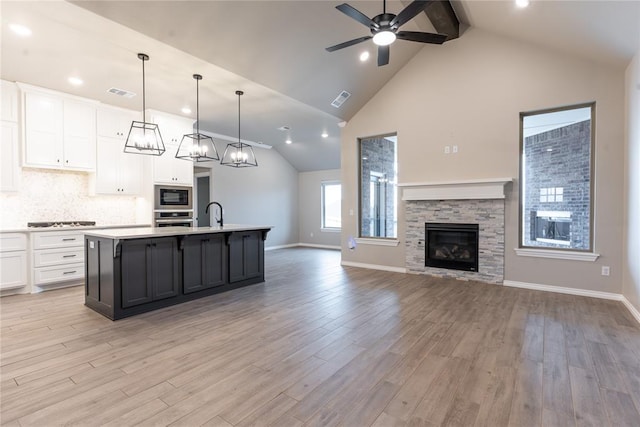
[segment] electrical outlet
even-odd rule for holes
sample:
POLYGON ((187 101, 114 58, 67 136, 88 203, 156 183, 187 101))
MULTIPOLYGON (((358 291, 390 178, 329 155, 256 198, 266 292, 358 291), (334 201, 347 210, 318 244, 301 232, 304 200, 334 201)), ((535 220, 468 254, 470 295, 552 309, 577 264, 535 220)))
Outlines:
POLYGON ((602 266, 601 271, 601 275, 604 276, 609 276, 610 274, 610 267, 608 266, 602 266))
POLYGON ((444 152, 445 154, 449 154, 450 152, 450 146, 445 146, 444 148, 444 152))
POLYGON ((354 213, 353 209, 350 209, 349 211, 349 215, 352 216, 354 215, 354 213))
POLYGON ((312 238, 314 237, 314 233, 312 231, 310 234, 311 239, 312 238))
POLYGON ((452 152, 455 153, 453 154, 458 153, 458 147, 457 145, 453 145, 452 148, 452 152))

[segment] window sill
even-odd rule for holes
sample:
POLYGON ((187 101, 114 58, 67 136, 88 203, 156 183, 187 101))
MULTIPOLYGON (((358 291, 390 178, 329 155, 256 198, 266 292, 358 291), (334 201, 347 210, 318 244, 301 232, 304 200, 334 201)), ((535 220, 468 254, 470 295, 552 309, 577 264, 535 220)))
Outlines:
POLYGON ((339 228, 321 228, 320 231, 323 232, 336 233, 340 233, 341 231, 341 229, 339 228))
POLYGON ((562 250, 552 250, 528 248, 515 248, 515 253, 519 256, 546 258, 568 260, 592 262, 596 261, 600 254, 589 252, 566 251, 562 250))
POLYGON ((398 246, 400 241, 396 239, 392 239, 360 238, 355 238, 356 243, 361 244, 367 245, 382 246, 398 246))

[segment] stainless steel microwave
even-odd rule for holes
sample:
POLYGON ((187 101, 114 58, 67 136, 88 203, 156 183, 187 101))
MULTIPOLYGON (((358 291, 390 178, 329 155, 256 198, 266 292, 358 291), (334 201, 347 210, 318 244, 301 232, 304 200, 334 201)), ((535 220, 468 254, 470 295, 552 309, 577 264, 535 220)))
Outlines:
POLYGON ((186 209, 193 209, 192 192, 192 187, 178 186, 169 186, 157 185, 155 188, 155 209, 181 210, 186 209))

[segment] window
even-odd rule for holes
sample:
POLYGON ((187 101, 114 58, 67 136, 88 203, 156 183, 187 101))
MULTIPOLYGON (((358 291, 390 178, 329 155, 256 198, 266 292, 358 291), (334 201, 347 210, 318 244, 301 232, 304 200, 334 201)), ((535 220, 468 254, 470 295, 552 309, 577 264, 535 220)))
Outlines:
POLYGON ((359 144, 360 170, 360 237, 397 239, 397 135, 388 135, 360 139, 359 144))
POLYGON ((520 188, 520 247, 560 249, 567 249, 577 251, 593 251, 592 231, 593 227, 593 187, 594 177, 593 170, 595 103, 520 114, 521 141, 520 188))
POLYGON ((341 184, 334 182, 325 182, 321 184, 322 223, 320 228, 325 229, 334 229, 339 230, 341 227, 341 184))

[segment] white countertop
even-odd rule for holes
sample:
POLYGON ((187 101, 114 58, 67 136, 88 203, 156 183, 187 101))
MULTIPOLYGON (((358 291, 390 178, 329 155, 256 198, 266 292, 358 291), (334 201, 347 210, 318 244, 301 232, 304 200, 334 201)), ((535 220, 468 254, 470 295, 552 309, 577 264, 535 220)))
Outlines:
POLYGON ((93 232, 86 232, 86 234, 97 237, 115 239, 128 239, 149 238, 166 237, 182 235, 223 233, 226 232, 258 230, 270 230, 274 226, 266 225, 255 225, 229 224, 222 227, 218 226, 210 227, 166 227, 154 228, 150 227, 140 228, 126 228, 103 230, 97 230, 93 232))
POLYGON ((120 225, 106 225, 84 226, 74 226, 52 227, 27 227, 7 229, 0 229, 0 233, 23 233, 42 232, 65 231, 82 231, 86 232, 88 230, 119 229, 134 228, 149 228, 150 224, 122 224, 120 225))

